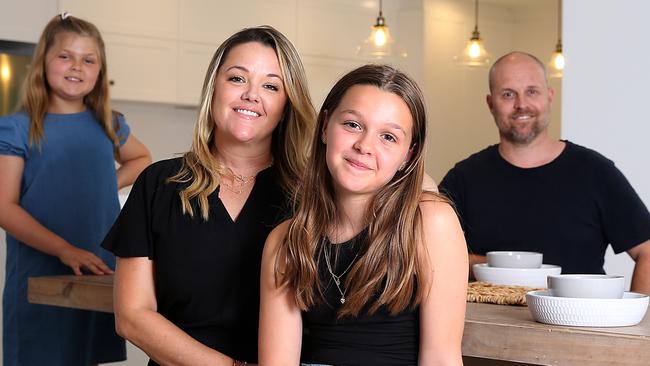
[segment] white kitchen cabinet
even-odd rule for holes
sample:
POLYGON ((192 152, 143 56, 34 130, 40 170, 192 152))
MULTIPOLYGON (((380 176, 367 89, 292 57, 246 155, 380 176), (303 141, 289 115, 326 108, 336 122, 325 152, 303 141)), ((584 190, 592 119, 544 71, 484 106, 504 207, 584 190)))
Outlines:
POLYGON ((202 89, 206 72, 213 55, 218 45, 210 45, 201 43, 179 42, 179 55, 177 72, 178 88, 177 100, 179 104, 194 106, 200 104, 200 96, 202 89))
POLYGON ((190 0, 178 2, 178 37, 180 41, 201 42, 218 45, 228 37, 242 28, 257 26, 265 24, 273 26, 282 32, 291 40, 295 40, 296 31, 295 23, 298 0, 260 0, 238 1, 190 0))
POLYGON ((35 43, 37 42, 43 29, 47 23, 57 12, 57 5, 55 1, 47 0, 22 0, 18 1, 12 0, 0 0, 0 39, 6 40, 35 43))
MULTIPOLYGON (((356 60, 356 49, 365 37, 370 36, 371 26, 375 23, 378 12, 376 8, 365 7, 359 2, 331 0, 327 1, 311 0, 304 0, 299 2, 296 19, 298 32, 296 41, 296 45, 303 54, 317 57, 356 60)), ((392 18, 388 18, 389 23, 394 20, 392 18)))
POLYGON ((167 103, 191 106, 198 105, 205 74, 212 56, 219 44, 239 29, 266 24, 273 26, 286 35, 294 44, 302 56, 315 102, 320 103, 334 81, 343 73, 364 62, 355 55, 356 46, 368 35, 377 13, 375 8, 346 0, 253 0, 242 2, 219 0, 59 0, 59 10, 64 9, 97 25, 106 42, 109 79, 113 80, 112 97, 117 100, 167 103))
POLYGON ((177 39, 177 0, 59 0, 59 9, 68 11, 73 15, 93 22, 103 34, 110 33, 166 39, 177 39))
POLYGON ((105 34, 109 80, 112 80, 111 92, 112 98, 119 100, 170 103, 176 103, 177 89, 177 42, 172 40, 159 40, 110 34, 105 34))
POLYGON ((178 56, 177 29, 177 0, 113 0, 109 1, 95 0, 59 0, 59 9, 68 11, 73 15, 89 21, 98 27, 104 39, 107 53, 108 75, 111 82, 111 95, 114 100, 169 103, 177 103, 177 74, 178 56))

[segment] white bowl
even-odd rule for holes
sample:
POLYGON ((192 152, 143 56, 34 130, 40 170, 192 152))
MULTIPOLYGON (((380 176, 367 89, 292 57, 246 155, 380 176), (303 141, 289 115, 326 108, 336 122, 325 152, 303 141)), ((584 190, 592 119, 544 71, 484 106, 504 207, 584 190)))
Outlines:
POLYGON ((622 299, 563 298, 551 296, 547 290, 528 292, 526 296, 527 304, 534 319, 539 322, 548 324, 572 326, 603 327, 611 327, 630 326, 638 324, 644 317, 648 307, 648 295, 629 292, 625 292, 622 299))
POLYGON ((490 267, 511 268, 541 268, 543 261, 543 254, 538 252, 516 251, 491 251, 486 253, 487 262, 490 267))
POLYGON ((554 265, 543 264, 540 268, 507 268, 491 267, 486 263, 473 264, 473 270, 475 278, 479 281, 495 284, 506 285, 513 285, 537 288, 546 288, 547 284, 547 276, 552 275, 556 275, 561 273, 561 267, 554 265))
POLYGON ((568 274, 566 275, 558 275, 548 276, 548 286, 550 295, 558 297, 579 298, 616 299, 621 299, 623 296, 625 284, 624 276, 589 274, 568 274))

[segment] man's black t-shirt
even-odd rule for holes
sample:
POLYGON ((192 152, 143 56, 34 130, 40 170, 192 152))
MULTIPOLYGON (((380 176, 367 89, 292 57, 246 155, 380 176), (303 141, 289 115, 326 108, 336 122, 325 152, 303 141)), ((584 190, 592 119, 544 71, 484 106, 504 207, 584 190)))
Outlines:
POLYGON ((460 216, 470 253, 485 255, 486 251, 501 250, 515 250, 536 251, 544 253, 544 263, 560 265, 563 273, 603 273, 604 256, 607 245, 611 244, 616 254, 627 250, 650 239, 650 213, 622 173, 614 166, 613 162, 592 150, 566 141, 566 147, 558 157, 548 164, 534 168, 519 168, 509 163, 500 156, 497 145, 491 146, 458 163, 449 171, 440 184, 440 190, 453 200, 460 216))

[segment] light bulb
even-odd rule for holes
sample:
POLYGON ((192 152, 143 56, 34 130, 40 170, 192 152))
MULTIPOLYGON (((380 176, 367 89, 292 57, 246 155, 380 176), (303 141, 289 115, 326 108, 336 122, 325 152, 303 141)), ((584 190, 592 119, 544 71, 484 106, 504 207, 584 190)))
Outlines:
POLYGON ((11 77, 11 70, 9 66, 5 63, 4 62, 0 68, 0 78, 4 81, 8 81, 11 77))
POLYGON ((384 27, 376 27, 374 37, 374 43, 375 45, 380 47, 385 45, 386 43, 386 34, 384 30, 384 27))
POLYGON ((557 53, 554 54, 552 61, 553 66, 558 70, 563 70, 565 66, 565 59, 562 53, 557 52, 557 53))
POLYGON ((470 58, 475 59, 480 57, 481 55, 481 47, 480 42, 476 40, 471 40, 468 54, 470 58))

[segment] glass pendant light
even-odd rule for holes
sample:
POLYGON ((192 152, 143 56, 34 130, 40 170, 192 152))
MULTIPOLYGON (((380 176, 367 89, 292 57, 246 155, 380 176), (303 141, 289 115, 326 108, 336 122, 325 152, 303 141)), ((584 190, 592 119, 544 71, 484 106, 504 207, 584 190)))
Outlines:
POLYGON ((399 47, 391 35, 382 12, 382 0, 379 0, 379 14, 376 19, 376 23, 372 26, 370 35, 361 45, 357 47, 357 52, 361 57, 379 59, 397 56, 402 57, 407 57, 407 53, 399 47))
POLYGON ((485 67, 489 65, 490 61, 490 56, 486 50, 482 40, 481 40, 478 28, 478 15, 479 13, 478 0, 475 0, 475 26, 472 35, 463 51, 458 55, 453 58, 454 62, 460 65, 474 67, 485 67))
POLYGON ((563 55, 562 42, 561 38, 562 34, 562 0, 558 0, 558 20, 557 24, 558 28, 558 37, 555 50, 552 55, 550 60, 548 64, 548 72, 550 77, 561 78, 563 74, 563 70, 565 66, 565 59, 563 55))

